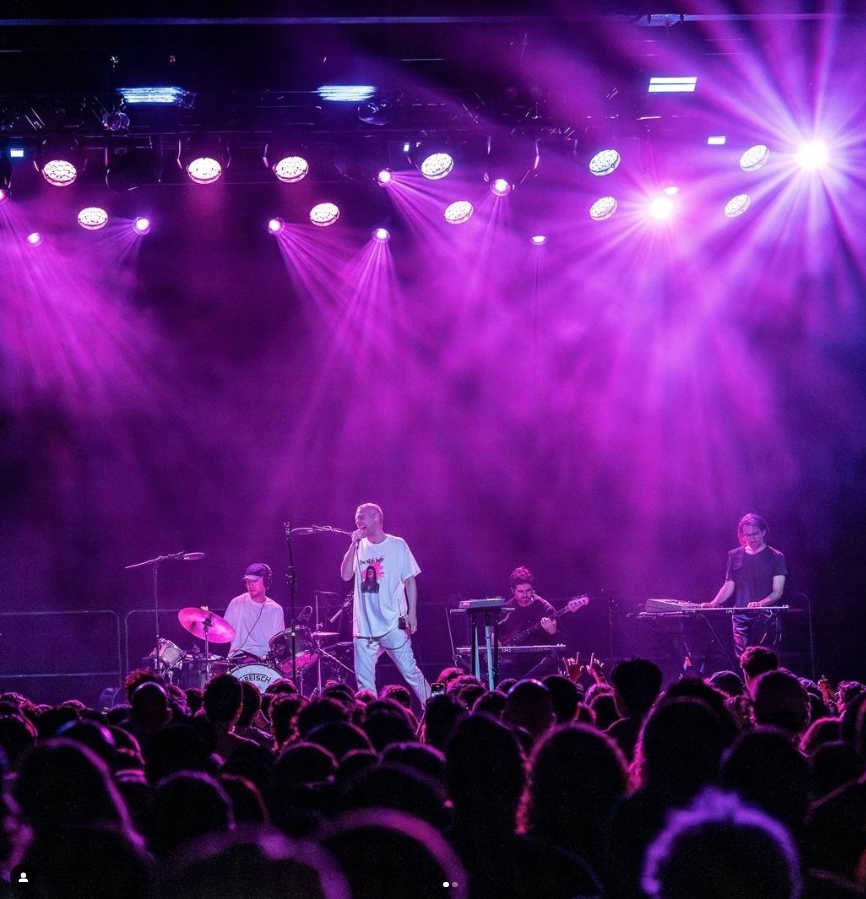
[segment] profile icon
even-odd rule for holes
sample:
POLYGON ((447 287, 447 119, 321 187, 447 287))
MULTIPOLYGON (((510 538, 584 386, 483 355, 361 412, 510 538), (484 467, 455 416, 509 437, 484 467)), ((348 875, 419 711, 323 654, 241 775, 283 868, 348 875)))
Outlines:
POLYGON ((22 865, 18 865, 11 869, 10 874, 10 882, 13 888, 19 891, 27 892, 32 885, 33 877, 32 869, 28 866, 22 865))

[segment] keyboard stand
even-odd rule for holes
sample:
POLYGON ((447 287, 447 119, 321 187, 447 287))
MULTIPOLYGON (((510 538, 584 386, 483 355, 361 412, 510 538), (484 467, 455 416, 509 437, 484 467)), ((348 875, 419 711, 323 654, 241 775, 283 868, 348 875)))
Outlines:
POLYGON ((483 682, 484 678, 482 672, 479 639, 482 639, 486 650, 487 668, 487 682, 489 690, 494 690, 499 678, 499 643, 498 632, 500 612, 500 608, 490 609, 481 608, 479 609, 467 609, 470 628, 470 650, 471 674, 483 682))

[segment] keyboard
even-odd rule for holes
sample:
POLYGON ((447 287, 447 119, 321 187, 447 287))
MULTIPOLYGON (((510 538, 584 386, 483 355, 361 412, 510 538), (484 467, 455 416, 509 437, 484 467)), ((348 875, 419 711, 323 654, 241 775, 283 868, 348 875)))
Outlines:
POLYGON ((684 617, 699 614, 750 614, 781 613, 792 610, 789 605, 780 605, 766 606, 750 609, 743 607, 721 606, 713 608, 703 608, 697 604, 673 600, 649 599, 646 604, 644 612, 639 613, 638 618, 684 617))
MULTIPOLYGON (((500 645, 498 651, 500 655, 512 655, 538 653, 551 653, 566 654, 566 644, 555 644, 553 645, 538 645, 508 646, 500 645)), ((459 646, 455 648, 458 655, 467 655, 471 654, 471 647, 467 646, 459 646)), ((485 655, 487 650, 485 645, 479 645, 479 651, 485 655)))
POLYGON ((492 598, 476 599, 464 600, 459 603, 459 609, 469 612, 476 611, 493 610, 501 608, 506 604, 506 600, 502 597, 494 597, 492 598))

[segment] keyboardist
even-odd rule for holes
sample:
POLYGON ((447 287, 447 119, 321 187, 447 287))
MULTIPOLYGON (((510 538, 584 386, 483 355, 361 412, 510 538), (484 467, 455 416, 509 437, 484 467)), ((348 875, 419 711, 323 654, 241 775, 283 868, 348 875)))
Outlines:
MULTIPOLYGON (((731 604, 738 609, 758 609, 764 606, 778 605, 783 594, 787 572, 784 554, 766 544, 769 533, 767 525, 761 516, 749 512, 738 521, 737 533, 740 546, 728 553, 727 566, 724 584, 711 602, 702 604, 705 609, 731 604)), ((733 638, 738 658, 748 645, 773 645, 776 635, 775 620, 744 612, 732 615, 733 638)))

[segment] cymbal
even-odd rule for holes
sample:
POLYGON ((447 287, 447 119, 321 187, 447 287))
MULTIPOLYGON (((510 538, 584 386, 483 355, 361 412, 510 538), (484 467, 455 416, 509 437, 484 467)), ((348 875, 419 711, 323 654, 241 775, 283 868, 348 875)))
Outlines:
POLYGON ((208 610, 194 607, 190 607, 181 610, 178 614, 179 623, 189 632, 200 639, 205 639, 205 625, 207 625, 207 637, 210 643, 230 643, 235 634, 234 628, 226 619, 208 610))
POLYGON ((312 637, 316 637, 320 638, 324 637, 337 636, 339 632, 327 631, 312 631, 312 637))

